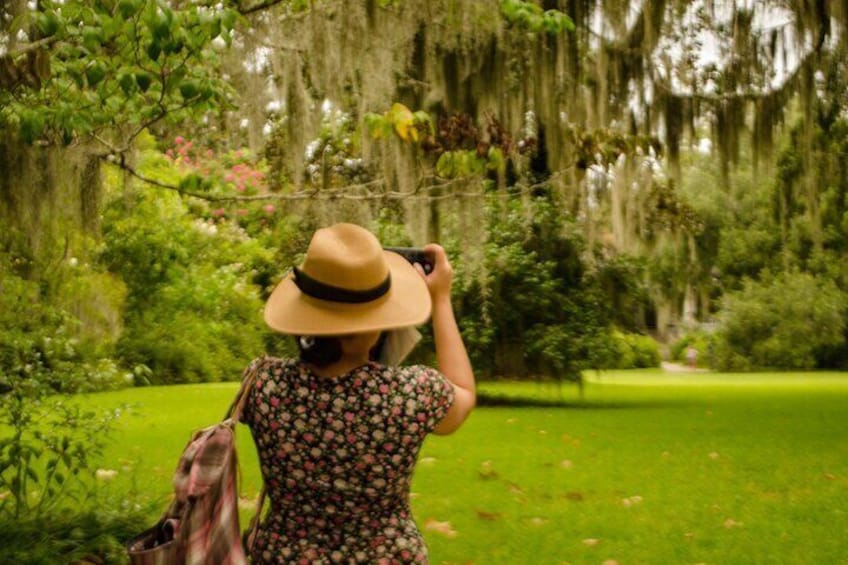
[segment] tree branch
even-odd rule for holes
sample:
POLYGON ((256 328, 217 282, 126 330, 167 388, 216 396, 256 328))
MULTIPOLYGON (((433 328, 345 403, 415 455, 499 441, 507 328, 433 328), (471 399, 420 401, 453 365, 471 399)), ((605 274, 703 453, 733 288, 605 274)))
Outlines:
POLYGON ((248 7, 243 7, 240 2, 237 9, 241 15, 246 15, 267 9, 276 5, 282 3, 283 0, 265 0, 263 1, 248 7))
MULTIPOLYGON (((476 191, 452 192, 445 194, 432 195, 428 192, 457 184, 463 184, 470 179, 463 178, 442 180, 432 177, 435 183, 418 187, 412 192, 392 191, 372 192, 371 187, 384 187, 385 183, 381 178, 369 182, 324 189, 303 190, 289 194, 227 195, 218 195, 182 189, 177 185, 143 175, 126 162, 124 153, 110 152, 99 157, 105 161, 127 172, 132 176, 152 186, 176 192, 184 196, 188 196, 215 203, 232 202, 283 201, 316 200, 330 201, 335 200, 372 201, 381 200, 420 200, 435 201, 456 198, 480 197, 493 193, 482 190, 476 191), (362 191, 366 192, 357 194, 351 192, 362 191)), ((553 173, 548 180, 530 185, 515 185, 519 190, 511 194, 525 194, 546 186, 563 173, 566 169, 553 173)), ((108 147, 113 148, 106 140, 96 139, 108 147)))
POLYGON ((20 56, 39 49, 41 48, 50 46, 58 41, 58 37, 54 36, 51 36, 34 41, 26 44, 21 47, 6 53, 5 56, 13 60, 20 56))

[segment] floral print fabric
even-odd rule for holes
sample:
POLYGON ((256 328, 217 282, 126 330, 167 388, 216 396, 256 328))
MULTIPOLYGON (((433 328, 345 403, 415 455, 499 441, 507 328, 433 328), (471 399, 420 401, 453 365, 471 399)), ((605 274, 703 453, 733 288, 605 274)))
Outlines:
POLYGON ((423 366, 391 367, 372 362, 333 379, 317 376, 298 360, 267 359, 253 363, 257 374, 241 419, 250 426, 258 451, 261 469, 271 506, 258 531, 251 557, 254 563, 324 564, 329 563, 427 563, 426 546, 411 516, 409 494, 412 472, 424 438, 446 414, 453 401, 453 386, 435 369, 423 366))

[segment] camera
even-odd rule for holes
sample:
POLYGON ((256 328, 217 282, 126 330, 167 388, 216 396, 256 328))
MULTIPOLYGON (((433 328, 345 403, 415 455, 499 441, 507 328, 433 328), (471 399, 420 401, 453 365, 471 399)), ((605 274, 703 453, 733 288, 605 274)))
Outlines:
POLYGON ((422 248, 406 247, 384 247, 383 250, 394 252, 400 255, 412 264, 420 264, 426 274, 433 272, 433 264, 432 260, 422 248))

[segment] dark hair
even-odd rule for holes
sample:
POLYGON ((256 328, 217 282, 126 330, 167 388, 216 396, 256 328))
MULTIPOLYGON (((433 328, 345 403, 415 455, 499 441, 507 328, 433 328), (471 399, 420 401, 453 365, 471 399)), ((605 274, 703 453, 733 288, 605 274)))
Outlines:
MULTIPOLYGON (((295 336, 295 340, 299 351, 299 357, 301 361, 309 363, 317 367, 324 367, 340 360, 342 356, 342 350, 340 338, 335 336, 295 336)), ((383 331, 378 340, 369 353, 369 360, 374 361, 379 361, 382 353, 382 350, 386 340, 387 332, 383 331)))
POLYGON ((342 356, 342 350, 341 343, 338 337, 332 336, 321 336, 317 337, 307 336, 294 336, 299 350, 299 356, 300 360, 319 367, 324 367, 340 360, 342 356))
POLYGON ((383 331, 380 335, 379 339, 372 348, 369 353, 369 361, 381 361, 382 353, 387 337, 387 332, 383 331))

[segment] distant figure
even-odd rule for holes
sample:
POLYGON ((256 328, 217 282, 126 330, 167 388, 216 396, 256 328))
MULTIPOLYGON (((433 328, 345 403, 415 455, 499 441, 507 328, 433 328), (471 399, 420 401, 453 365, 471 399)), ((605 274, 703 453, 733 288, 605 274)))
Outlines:
POLYGON ((688 366, 692 369, 695 369, 697 365, 698 350, 691 345, 686 347, 685 355, 688 366))

